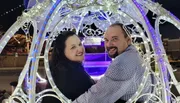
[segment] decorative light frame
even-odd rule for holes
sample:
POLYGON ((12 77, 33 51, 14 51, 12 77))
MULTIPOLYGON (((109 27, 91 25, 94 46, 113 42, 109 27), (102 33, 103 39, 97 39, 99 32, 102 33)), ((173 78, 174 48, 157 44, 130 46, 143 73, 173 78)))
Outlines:
MULTIPOLYGON (((98 12, 101 10, 106 11, 110 11, 115 14, 118 14, 123 17, 127 17, 129 19, 129 23, 134 25, 139 33, 139 35, 130 35, 135 38, 139 37, 143 39, 143 44, 146 49, 146 53, 143 57, 144 61, 143 67, 144 65, 146 69, 142 81, 137 91, 128 101, 128 103, 136 102, 140 97, 145 96, 149 96, 149 98, 146 102, 150 100, 153 101, 153 97, 157 99, 162 103, 170 103, 172 99, 170 95, 173 95, 170 90, 170 84, 174 84, 180 94, 180 86, 173 73, 173 69, 169 63, 160 37, 159 30, 159 22, 161 19, 169 22, 173 24, 180 30, 180 20, 163 8, 157 3, 155 3, 149 0, 88 0, 55 0, 57 1, 51 0, 46 0, 41 3, 39 2, 29 10, 24 12, 21 17, 19 17, 17 21, 12 25, 0 40, 0 52, 1 52, 9 40, 19 28, 23 27, 25 23, 31 22, 34 29, 33 35, 33 39, 29 55, 23 70, 20 75, 17 87, 10 97, 8 102, 10 102, 15 98, 19 100, 23 103, 29 102, 30 103, 38 103, 43 97, 50 96, 54 97, 58 99, 64 103, 71 103, 71 101, 62 94, 56 86, 53 80, 49 69, 48 56, 49 50, 53 41, 57 35, 56 32, 59 24, 61 25, 73 16, 73 13, 78 12, 82 13, 82 17, 80 22, 76 30, 79 31, 84 18, 85 18, 86 11, 94 11, 98 12), (40 57, 44 59, 44 64, 47 76, 50 83, 53 89, 48 89, 44 90, 37 94, 35 92, 37 73, 39 61, 40 57), (46 34, 56 15, 58 15, 58 10, 67 3, 72 10, 71 12, 67 13, 65 17, 61 18, 53 27, 52 31, 47 39, 46 34), (152 74, 156 77, 157 83, 152 85, 155 89, 153 93, 142 94, 141 91, 142 91, 147 79, 150 74, 152 74), (44 12, 45 8, 50 5, 52 6, 47 15, 41 28, 37 28, 36 18, 44 12), (146 17, 146 13, 144 7, 149 10, 158 15, 155 24, 155 28, 153 28, 146 17), (28 70, 30 70, 29 82, 29 86, 27 94, 24 93, 22 85, 28 70), (157 65, 160 73, 156 76, 156 72, 152 71, 150 66, 152 57, 157 65), (128 12, 119 10, 122 7, 126 7, 126 5, 131 5, 129 9, 133 9, 138 13, 132 14, 128 14, 128 12), (44 42, 46 42, 45 52, 43 56, 40 55, 44 42), (147 33, 148 37, 145 36, 144 32, 140 26, 135 22, 140 22, 147 33), (50 94, 43 94, 50 91, 56 92, 56 95, 50 94), (170 74, 173 83, 169 82, 167 75, 170 74), (135 15, 141 19, 136 20, 138 19, 132 15, 135 15), (74 6, 74 4, 78 4, 78 7, 74 6), (37 29, 41 30, 37 34, 37 29), (153 51, 150 51, 150 48, 153 48, 153 51)), ((112 23, 109 16, 104 16, 110 25, 112 23)), ((175 101, 180 101, 174 95, 175 101)))

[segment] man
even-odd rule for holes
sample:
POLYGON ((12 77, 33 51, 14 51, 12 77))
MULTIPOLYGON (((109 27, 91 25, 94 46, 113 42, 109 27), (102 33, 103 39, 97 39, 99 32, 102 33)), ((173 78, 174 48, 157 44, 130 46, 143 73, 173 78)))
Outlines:
MULTIPOLYGON (((121 103, 128 101, 136 92, 142 80, 144 73, 145 69, 142 65, 142 60, 136 49, 131 43, 131 39, 126 32, 126 28, 125 30, 123 25, 124 24, 116 23, 110 26, 105 33, 104 37, 105 41, 105 46, 109 56, 114 59, 107 70, 104 76, 94 85, 86 92, 76 99, 73 103, 112 103, 116 102, 121 103)), ((151 92, 151 88, 149 85, 151 82, 150 78, 148 78, 148 83, 147 81, 146 86, 143 90, 143 93, 146 93, 151 92)), ((141 98, 137 101, 142 102, 147 98, 143 97, 145 98, 141 98)))

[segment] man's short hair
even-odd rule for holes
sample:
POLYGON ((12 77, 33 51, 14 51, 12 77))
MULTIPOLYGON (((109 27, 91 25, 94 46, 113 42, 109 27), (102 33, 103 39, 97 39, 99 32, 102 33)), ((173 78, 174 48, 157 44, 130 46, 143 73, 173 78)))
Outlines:
POLYGON ((117 26, 121 27, 122 30, 125 38, 128 37, 128 33, 126 32, 130 32, 129 31, 125 25, 121 23, 117 22, 114 23, 109 26, 112 27, 117 26), (126 29, 126 30, 125 31, 125 29, 126 29))

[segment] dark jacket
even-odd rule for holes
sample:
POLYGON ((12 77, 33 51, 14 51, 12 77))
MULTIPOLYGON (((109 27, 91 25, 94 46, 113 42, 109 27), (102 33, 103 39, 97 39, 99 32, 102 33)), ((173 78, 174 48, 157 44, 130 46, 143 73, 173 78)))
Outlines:
MULTIPOLYGON (((73 62, 69 62, 63 62, 59 64, 53 69, 51 71, 52 76, 55 83, 59 90, 69 99, 74 100, 86 91, 95 83, 85 71, 81 63, 73 62)), ((60 101, 52 97, 47 97, 43 98, 43 103, 61 103, 60 101)), ((47 88, 50 88, 50 85, 48 85, 47 88)))

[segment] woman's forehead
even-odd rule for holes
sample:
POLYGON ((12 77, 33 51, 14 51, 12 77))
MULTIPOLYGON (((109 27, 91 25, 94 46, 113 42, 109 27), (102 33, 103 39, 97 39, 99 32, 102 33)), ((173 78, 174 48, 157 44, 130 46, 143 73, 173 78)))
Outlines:
POLYGON ((81 42, 80 41, 80 39, 75 35, 68 37, 66 41, 66 43, 67 45, 77 43, 81 42))

